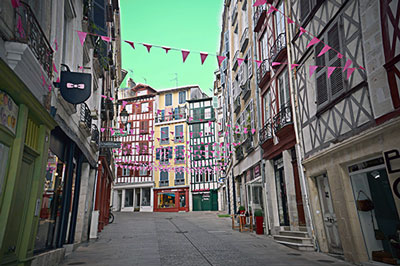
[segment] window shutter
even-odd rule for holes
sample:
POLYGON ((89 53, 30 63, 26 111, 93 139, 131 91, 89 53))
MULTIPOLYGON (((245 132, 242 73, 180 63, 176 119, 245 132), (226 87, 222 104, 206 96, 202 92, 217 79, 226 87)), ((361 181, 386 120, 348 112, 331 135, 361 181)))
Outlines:
POLYGON ((165 110, 162 110, 161 113, 161 120, 164 121, 165 114, 165 110))
POLYGON ((113 12, 112 5, 108 4, 107 5, 106 10, 107 18, 107 22, 113 22, 113 12))
MULTIPOLYGON (((318 67, 316 71, 316 93, 317 105, 319 105, 323 104, 329 100, 329 97, 327 83, 327 76, 326 72, 327 68, 325 67, 318 67)), ((326 64, 326 59, 325 61, 326 54, 322 55, 323 56, 318 57, 318 55, 321 51, 325 45, 321 42, 319 42, 316 46, 315 51, 316 65, 318 65, 325 66, 326 64)), ((323 39, 320 40, 323 41, 323 39)))
POLYGON ((248 76, 249 80, 251 78, 253 73, 252 74, 253 68, 252 53, 252 51, 251 46, 247 54, 247 56, 248 62, 247 60, 248 66, 248 76))
POLYGON ((160 148, 157 148, 156 151, 156 160, 160 160, 160 148))
POLYGON ((168 158, 171 159, 172 157, 172 147, 169 147, 167 148, 168 152, 168 158))
MULTIPOLYGON (((331 92, 332 96, 334 96, 341 92, 344 88, 343 83, 343 77, 341 69, 333 72, 328 82, 329 82, 331 92)), ((335 23, 332 27, 328 32, 328 42, 331 46, 333 48, 338 51, 340 51, 340 47, 339 28, 338 23, 335 23)), ((341 60, 337 57, 337 53, 331 49, 328 53, 329 61, 328 65, 339 67, 341 66, 341 60)))
POLYGON ((179 114, 179 108, 175 108, 174 111, 174 115, 176 120, 179 119, 180 119, 179 114))
POLYGON ((321 73, 323 74, 319 76, 316 81, 317 81, 317 104, 320 105, 328 101, 328 90, 326 81, 326 77, 325 73, 321 73))

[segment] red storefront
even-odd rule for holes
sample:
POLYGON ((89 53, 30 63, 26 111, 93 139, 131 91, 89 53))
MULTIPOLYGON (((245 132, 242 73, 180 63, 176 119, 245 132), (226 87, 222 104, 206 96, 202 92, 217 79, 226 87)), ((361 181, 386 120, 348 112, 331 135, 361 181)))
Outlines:
POLYGON ((173 212, 184 211, 189 212, 189 190, 188 186, 183 188, 161 189, 154 188, 154 212, 173 212))
POLYGON ((113 180, 113 175, 105 156, 99 156, 99 162, 97 179, 96 190, 95 211, 99 211, 98 228, 98 232, 101 232, 105 225, 107 225, 109 220, 110 200, 111 187, 113 180))

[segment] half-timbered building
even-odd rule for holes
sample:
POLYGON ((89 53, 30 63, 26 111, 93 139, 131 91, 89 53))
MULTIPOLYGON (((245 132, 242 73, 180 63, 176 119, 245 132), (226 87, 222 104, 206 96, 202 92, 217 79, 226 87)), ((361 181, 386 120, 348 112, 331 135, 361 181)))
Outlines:
POLYGON ((288 51, 285 14, 288 15, 286 1, 268 1, 268 4, 257 6, 254 12, 254 30, 256 34, 258 57, 261 63, 257 70, 257 80, 261 96, 261 113, 262 127, 259 134, 265 165, 264 173, 266 182, 267 200, 268 225, 270 232, 278 242, 297 248, 308 249, 314 249, 311 240, 307 233, 307 224, 304 210, 301 184, 297 161, 296 140, 293 116, 293 105, 291 99, 292 89, 289 82, 288 51), (271 3, 277 9, 273 12, 268 12, 271 3))
POLYGON ((189 127, 190 155, 191 175, 190 188, 192 196, 192 211, 214 211, 218 210, 218 197, 217 190, 218 186, 215 172, 217 172, 216 157, 223 157, 218 148, 215 142, 215 112, 212 104, 213 98, 204 97, 199 99, 189 100, 189 116, 192 118, 188 120, 189 127))
POLYGON ((297 109, 298 129, 304 168, 308 184, 309 198, 314 225, 314 232, 320 249, 325 252, 343 254, 347 260, 357 263, 365 262, 371 260, 394 264, 398 263, 399 255, 400 208, 399 177, 400 139, 399 62, 400 58, 399 1, 382 0, 378 1, 363 1, 359 0, 343 1, 338 0, 318 1, 299 1, 291 0, 289 12, 293 20, 308 32, 300 35, 299 28, 290 24, 288 37, 292 46, 289 56, 291 63, 300 64, 293 73, 292 84, 295 90, 297 109), (326 53, 319 56, 324 45, 321 41, 315 45, 307 47, 312 34, 332 48, 326 53), (314 74, 309 75, 310 66, 318 66, 314 74), (351 60, 350 71, 344 68, 347 60, 351 60), (337 67, 329 76, 327 67, 337 67))
POLYGON ((119 128, 121 131, 116 130, 115 134, 121 143, 121 147, 116 154, 116 163, 119 165, 113 190, 114 196, 114 208, 123 211, 153 211, 153 188, 154 184, 153 173, 151 169, 153 162, 153 157, 154 141, 153 137, 154 129, 154 103, 156 91, 148 85, 138 84, 132 88, 120 89, 118 101, 119 103, 119 112, 126 110, 128 114, 127 124, 123 124, 121 120, 119 122, 119 128))

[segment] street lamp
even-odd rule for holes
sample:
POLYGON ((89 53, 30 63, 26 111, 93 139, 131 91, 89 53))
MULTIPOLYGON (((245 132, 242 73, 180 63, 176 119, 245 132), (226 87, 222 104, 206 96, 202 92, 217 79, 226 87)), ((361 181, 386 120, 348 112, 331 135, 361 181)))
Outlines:
POLYGON ((125 125, 127 124, 128 120, 129 114, 126 110, 125 108, 121 111, 120 116, 121 122, 125 125))

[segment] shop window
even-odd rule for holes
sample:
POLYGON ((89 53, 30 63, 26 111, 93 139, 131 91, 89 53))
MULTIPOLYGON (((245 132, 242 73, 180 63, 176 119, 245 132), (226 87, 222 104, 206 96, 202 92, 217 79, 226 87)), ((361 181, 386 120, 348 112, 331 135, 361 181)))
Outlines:
POLYGON ((9 151, 9 147, 1 143, 0 144, 0 195, 2 194, 3 186, 5 178, 7 166, 8 164, 9 151))
POLYGON ((150 192, 150 188, 142 188, 142 194, 141 192, 142 197, 141 202, 141 206, 150 206, 150 201, 151 197, 150 199, 151 194, 150 192))
POLYGON ((133 189, 126 189, 125 192, 125 207, 133 207, 133 189))
POLYGON ((158 208, 175 208, 175 194, 174 192, 171 192, 167 193, 158 193, 158 202, 157 204, 158 208))

